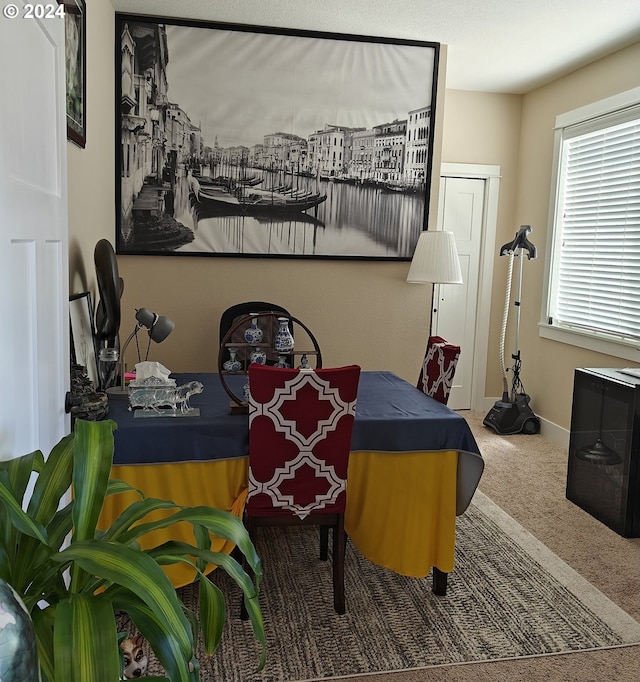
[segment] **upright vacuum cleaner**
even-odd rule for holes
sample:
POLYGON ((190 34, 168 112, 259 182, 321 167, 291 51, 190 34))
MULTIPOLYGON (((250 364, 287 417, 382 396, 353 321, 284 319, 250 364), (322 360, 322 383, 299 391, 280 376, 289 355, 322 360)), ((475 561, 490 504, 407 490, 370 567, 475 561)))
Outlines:
POLYGON ((509 255, 509 266, 507 282, 504 314, 500 342, 500 361, 503 378, 503 392, 502 399, 497 401, 483 420, 483 424, 494 429, 498 434, 507 435, 519 433, 536 434, 540 429, 540 421, 529 406, 530 398, 526 393, 520 379, 521 361, 519 346, 519 332, 523 263, 525 252, 528 260, 537 257, 536 247, 528 241, 528 236, 532 230, 531 226, 523 224, 518 231, 513 241, 502 246, 500 250, 500 256, 509 255), (509 388, 504 358, 504 347, 509 310, 514 258, 519 256, 519 269, 517 299, 514 303, 516 312, 515 339, 515 348, 512 357, 513 361, 511 389, 509 388))

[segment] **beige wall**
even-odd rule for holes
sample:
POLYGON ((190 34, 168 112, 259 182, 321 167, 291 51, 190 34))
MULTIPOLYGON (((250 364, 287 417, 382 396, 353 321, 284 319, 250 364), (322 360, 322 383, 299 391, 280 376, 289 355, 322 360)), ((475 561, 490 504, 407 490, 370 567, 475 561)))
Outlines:
MULTIPOLYGON (((496 241, 499 246, 512 239, 518 226, 514 222, 522 109, 522 97, 517 95, 493 94, 453 90, 447 90, 445 96, 445 115, 443 137, 443 162, 498 165, 501 173, 496 241)), ((503 310, 507 263, 495 256, 494 261, 494 273, 489 331, 486 396, 499 396, 502 391, 502 380, 498 353, 503 310)), ((493 244, 483 244, 487 249, 496 249, 500 247, 493 244)))
MULTIPOLYGON (((152 350, 152 356, 174 371, 214 371, 216 366, 219 316, 226 307, 238 301, 256 299, 281 303, 310 327, 321 345, 325 365, 358 362, 364 369, 389 369, 414 382, 428 331, 429 287, 405 284, 408 263, 315 261, 233 258, 120 256, 120 273, 125 281, 122 333, 126 336, 133 327, 134 308, 144 306, 173 318, 177 325, 171 337, 152 350)), ((520 224, 531 223, 540 258, 526 264, 521 332, 525 385, 540 416, 567 428, 569 421, 573 368, 577 366, 620 365, 619 361, 538 338, 537 325, 539 315, 549 195, 553 126, 556 114, 639 84, 640 45, 636 45, 524 96, 448 91, 439 100, 445 111, 435 121, 442 126, 442 162, 498 164, 502 172, 496 242, 485 247, 495 249, 512 238, 520 224)), ((98 238, 115 239, 114 200, 114 122, 113 9, 108 0, 88 0, 88 145, 83 151, 69 144, 70 292, 96 288, 92 251, 98 238)), ((501 378, 496 361, 506 276, 506 259, 496 257, 487 374, 487 396, 498 396, 501 391, 501 378)))
POLYGON ((640 42, 632 46, 530 93, 524 97, 515 222, 519 224, 531 224, 535 230, 530 237, 538 249, 539 258, 525 264, 524 274, 521 337, 525 388, 532 397, 532 407, 541 416, 565 428, 569 428, 572 399, 573 373, 576 367, 619 367, 628 365, 629 361, 540 338, 537 327, 540 317, 550 193, 554 127, 556 115, 640 85, 640 42))
MULTIPOLYGON (((325 366, 356 362, 366 369, 388 368, 411 381, 416 381, 428 331, 429 287, 405 284, 409 263, 296 260, 161 256, 154 257, 120 256, 119 269, 125 283, 122 305, 122 335, 126 337, 134 326, 134 308, 144 306, 173 318, 177 327, 164 343, 153 348, 151 356, 174 371, 215 371, 217 364, 219 315, 229 306, 242 300, 264 300, 279 303, 310 327, 320 343, 325 366)), ((94 86, 88 91, 88 141, 86 150, 71 149, 69 154, 70 212, 70 291, 96 288, 92 253, 96 240, 105 237, 115 243, 114 198, 113 10, 108 0, 91 0, 88 15, 88 82, 94 86)), ((434 167, 439 168, 439 139, 434 152, 434 167)), ((129 349, 127 364, 135 362, 134 348, 129 349)), ((435 121, 441 128, 443 117, 439 111, 435 121)), ((432 202, 433 220, 437 214, 437 201, 432 202)), ((440 59, 446 65, 446 49, 440 59)), ((437 181, 433 189, 437 198, 437 181)))
POLYGON ((87 0, 87 144, 83 150, 68 142, 69 247, 70 253, 69 273, 71 294, 87 290, 94 291, 95 283, 95 273, 93 261, 93 250, 97 241, 102 238, 114 239, 114 207, 115 185, 114 162, 114 75, 113 38, 115 27, 113 8, 108 0, 87 0))

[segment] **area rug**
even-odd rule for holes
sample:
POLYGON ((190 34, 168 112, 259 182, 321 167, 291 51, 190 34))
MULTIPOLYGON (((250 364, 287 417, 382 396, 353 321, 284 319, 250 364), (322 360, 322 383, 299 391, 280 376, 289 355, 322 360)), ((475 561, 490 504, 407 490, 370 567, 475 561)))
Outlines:
MULTIPOLYGON (((317 560, 318 538, 316 529, 261 529, 257 547, 265 568, 261 601, 267 637, 267 668, 255 675, 259 652, 249 624, 239 619, 239 591, 221 571, 214 572, 214 580, 228 595, 229 613, 221 645, 211 658, 198 650, 202 682, 222 680, 226 682, 298 682, 456 664, 536 656, 624 646, 640 642, 640 624, 580 576, 478 490, 467 513, 457 519, 456 568, 449 576, 447 596, 438 598, 431 590, 431 578, 409 579, 369 563, 349 544, 345 571, 347 614, 336 616, 332 606, 331 563, 317 560)), ((197 588, 189 586, 180 590, 181 598, 193 609, 197 603, 197 588)), ((162 671, 151 659, 149 673, 162 671)))

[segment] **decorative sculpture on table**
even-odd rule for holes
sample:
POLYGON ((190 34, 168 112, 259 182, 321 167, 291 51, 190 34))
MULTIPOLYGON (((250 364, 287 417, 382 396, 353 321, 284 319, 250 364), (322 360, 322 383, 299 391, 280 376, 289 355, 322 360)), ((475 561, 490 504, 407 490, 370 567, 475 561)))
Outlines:
POLYGON ((94 421, 105 418, 109 411, 107 396, 104 392, 96 390, 96 386, 89 378, 84 367, 79 365, 72 365, 71 370, 70 391, 66 394, 65 411, 72 415, 72 420, 79 419, 94 421))
POLYGON ((192 381, 180 386, 163 385, 150 383, 148 380, 132 388, 130 394, 130 410, 137 407, 141 407, 145 410, 152 410, 163 416, 177 416, 170 412, 179 412, 181 416, 199 416, 199 408, 190 408, 189 401, 190 397, 203 392, 203 384, 197 381, 192 381))
POLYGON ((177 387, 175 379, 169 378, 170 371, 158 362, 143 362, 136 365, 136 379, 129 383, 129 409, 143 408, 135 412, 135 417, 166 416, 199 416, 200 412, 199 408, 191 408, 189 401, 191 397, 203 392, 203 385, 198 381, 191 381, 177 387))
POLYGON ((111 368, 117 367, 120 350, 119 331, 121 319, 121 298, 124 288, 124 281, 119 275, 118 266, 114 250, 110 242, 104 238, 97 242, 94 251, 94 258, 99 297, 95 315, 95 321, 96 343, 101 360, 110 362, 101 366, 100 389, 104 390, 116 386, 118 377, 116 371, 103 372, 107 366, 111 368))

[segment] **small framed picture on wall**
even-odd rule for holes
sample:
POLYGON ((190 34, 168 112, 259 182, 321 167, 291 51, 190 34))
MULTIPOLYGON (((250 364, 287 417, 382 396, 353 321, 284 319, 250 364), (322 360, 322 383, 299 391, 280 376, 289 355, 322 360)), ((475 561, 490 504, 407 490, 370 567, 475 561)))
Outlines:
POLYGON ((82 148, 86 146, 86 7, 85 0, 58 0, 59 4, 64 6, 65 36, 66 92, 67 138, 82 148))

